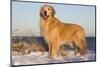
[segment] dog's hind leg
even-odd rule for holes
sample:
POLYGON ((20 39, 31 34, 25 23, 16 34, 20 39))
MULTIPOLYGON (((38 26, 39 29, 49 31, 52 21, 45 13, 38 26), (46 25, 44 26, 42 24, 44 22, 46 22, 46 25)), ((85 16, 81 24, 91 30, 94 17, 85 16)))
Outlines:
POLYGON ((80 42, 81 46, 80 44, 81 54, 81 55, 85 55, 87 52, 87 45, 85 37, 81 39, 80 42))
POLYGON ((79 47, 77 46, 78 42, 75 40, 73 41, 72 42, 72 43, 75 49, 75 53, 73 54, 77 55, 79 52, 79 47))
POLYGON ((75 46, 76 48, 75 47, 75 52, 80 53, 80 55, 85 55, 86 53, 87 47, 85 38, 78 38, 74 39, 75 46))

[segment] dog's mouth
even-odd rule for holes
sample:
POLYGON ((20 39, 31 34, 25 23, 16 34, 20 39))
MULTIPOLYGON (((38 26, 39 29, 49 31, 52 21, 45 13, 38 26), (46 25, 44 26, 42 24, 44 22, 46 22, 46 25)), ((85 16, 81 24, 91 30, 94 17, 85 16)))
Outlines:
POLYGON ((44 11, 43 14, 43 19, 47 20, 49 16, 47 13, 47 11, 44 11))

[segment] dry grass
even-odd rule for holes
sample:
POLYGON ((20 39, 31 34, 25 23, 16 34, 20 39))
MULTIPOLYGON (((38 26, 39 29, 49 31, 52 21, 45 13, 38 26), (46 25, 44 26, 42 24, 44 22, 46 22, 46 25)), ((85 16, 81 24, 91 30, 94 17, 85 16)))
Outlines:
POLYGON ((20 55, 30 54, 32 52, 38 51, 42 51, 42 52, 46 51, 45 45, 44 47, 42 44, 40 44, 34 39, 31 44, 26 43, 22 41, 21 41, 17 43, 12 43, 12 52, 16 52, 22 54, 20 55))

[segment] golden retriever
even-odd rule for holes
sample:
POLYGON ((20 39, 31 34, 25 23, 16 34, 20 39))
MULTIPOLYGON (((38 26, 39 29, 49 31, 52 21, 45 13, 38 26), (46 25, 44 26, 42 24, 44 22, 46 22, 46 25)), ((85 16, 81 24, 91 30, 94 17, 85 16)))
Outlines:
POLYGON ((59 20, 55 17, 55 10, 52 6, 48 5, 45 5, 41 7, 40 10, 40 30, 41 34, 44 38, 48 45, 49 49, 49 57, 52 58, 58 57, 60 54, 60 46, 65 45, 63 44, 70 45, 69 43, 72 43, 75 49, 75 52, 80 54, 81 55, 85 55, 86 53, 87 47, 85 35, 84 29, 79 25, 70 23, 64 23, 59 20))

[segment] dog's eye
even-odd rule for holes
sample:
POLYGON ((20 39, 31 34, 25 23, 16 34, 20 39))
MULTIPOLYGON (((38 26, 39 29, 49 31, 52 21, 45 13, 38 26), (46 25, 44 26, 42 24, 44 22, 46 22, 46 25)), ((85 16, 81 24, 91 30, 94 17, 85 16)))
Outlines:
POLYGON ((48 10, 50 10, 49 7, 48 10))
POLYGON ((41 9, 44 10, 44 8, 41 9))

